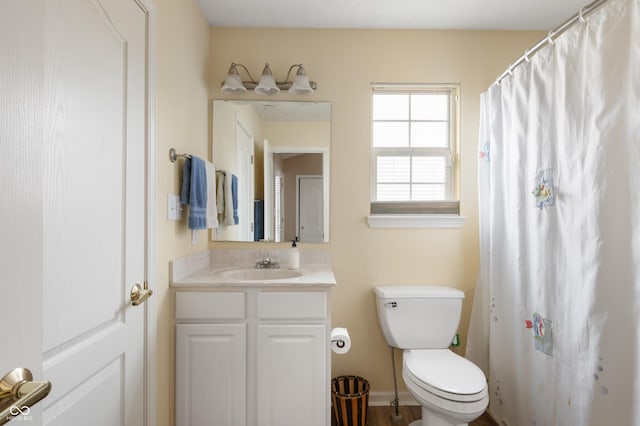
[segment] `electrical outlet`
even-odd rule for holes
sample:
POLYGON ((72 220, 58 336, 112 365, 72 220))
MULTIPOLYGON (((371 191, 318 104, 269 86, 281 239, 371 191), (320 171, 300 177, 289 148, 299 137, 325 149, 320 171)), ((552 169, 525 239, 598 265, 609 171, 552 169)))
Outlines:
POLYGON ((182 220, 182 210, 183 212, 182 206, 180 202, 180 198, 178 195, 170 194, 168 196, 168 207, 167 216, 168 220, 174 220, 178 221, 182 220))

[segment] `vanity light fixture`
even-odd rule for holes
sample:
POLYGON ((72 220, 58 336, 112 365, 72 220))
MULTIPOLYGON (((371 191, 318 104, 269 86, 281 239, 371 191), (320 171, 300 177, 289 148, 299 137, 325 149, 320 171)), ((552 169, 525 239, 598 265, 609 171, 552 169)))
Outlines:
POLYGON ((232 94, 245 93, 248 89, 253 90, 257 93, 263 95, 272 95, 280 92, 280 90, 287 90, 292 94, 304 94, 311 93, 316 89, 317 83, 310 81, 302 65, 303 64, 295 64, 290 67, 284 82, 278 82, 274 77, 268 62, 264 68, 260 79, 257 83, 251 75, 246 67, 242 64, 232 63, 225 79, 221 86, 222 93, 232 94), (238 67, 243 68, 249 78, 249 81, 242 81, 239 74, 238 67), (288 81, 294 68, 297 68, 296 73, 292 81, 288 81))

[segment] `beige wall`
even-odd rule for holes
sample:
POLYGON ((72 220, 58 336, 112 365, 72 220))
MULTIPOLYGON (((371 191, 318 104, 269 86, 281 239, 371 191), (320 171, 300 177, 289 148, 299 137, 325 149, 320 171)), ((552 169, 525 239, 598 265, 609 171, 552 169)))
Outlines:
POLYGON ((157 142, 157 178, 156 197, 157 221, 156 226, 157 236, 157 279, 154 296, 157 310, 157 389, 157 426, 174 425, 174 309, 173 298, 168 286, 168 262, 175 258, 206 249, 208 234, 200 230, 198 245, 191 245, 191 233, 186 228, 185 222, 168 221, 166 217, 168 193, 179 194, 179 184, 182 171, 183 159, 171 164, 168 158, 168 150, 174 146, 179 153, 190 153, 203 158, 209 158, 208 128, 209 104, 208 86, 209 71, 209 28, 198 7, 195 0, 156 0, 158 23, 157 142))
MULTIPOLYGON (((338 286, 333 292, 332 325, 349 327, 354 345, 348 354, 332 357, 332 375, 357 374, 368 378, 374 391, 389 391, 393 389, 389 350, 378 326, 372 286, 384 284, 438 284, 461 288, 466 294, 460 334, 465 344, 478 264, 478 216, 476 178, 477 139, 479 122, 479 96, 512 61, 544 35, 538 32, 347 30, 292 30, 211 28, 211 96, 216 99, 230 98, 219 91, 220 85, 232 61, 245 64, 257 79, 265 62, 269 62, 276 78, 282 79, 291 63, 303 63, 310 78, 318 83, 317 92, 297 99, 328 101, 332 103, 331 153, 330 242, 326 247, 330 249, 338 286), (461 229, 369 229, 365 219, 369 210, 370 136, 370 82, 428 82, 461 84, 461 213, 468 218, 461 229)), ((214 243, 213 247, 247 247, 241 244, 214 243)), ((269 99, 293 99, 285 92, 269 99)), ((248 92, 243 99, 259 99, 254 93, 248 92)), ((302 251, 310 246, 301 244, 302 251)))

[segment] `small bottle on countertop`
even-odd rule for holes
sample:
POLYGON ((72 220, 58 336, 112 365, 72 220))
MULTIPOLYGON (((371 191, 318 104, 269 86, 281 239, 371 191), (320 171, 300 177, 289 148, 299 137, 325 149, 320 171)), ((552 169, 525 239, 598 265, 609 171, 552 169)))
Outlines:
POLYGON ((297 247, 296 240, 297 239, 293 239, 292 242, 291 250, 289 256, 289 268, 292 269, 299 269, 300 265, 300 253, 297 247))

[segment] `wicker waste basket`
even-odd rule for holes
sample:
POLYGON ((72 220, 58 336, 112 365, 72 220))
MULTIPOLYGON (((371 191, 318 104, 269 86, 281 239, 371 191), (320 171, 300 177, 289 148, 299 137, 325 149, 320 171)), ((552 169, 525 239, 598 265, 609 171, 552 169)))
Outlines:
POLYGON ((331 384, 333 410, 338 426, 367 426, 367 412, 370 386, 367 380, 358 376, 348 375, 333 378, 331 384))

